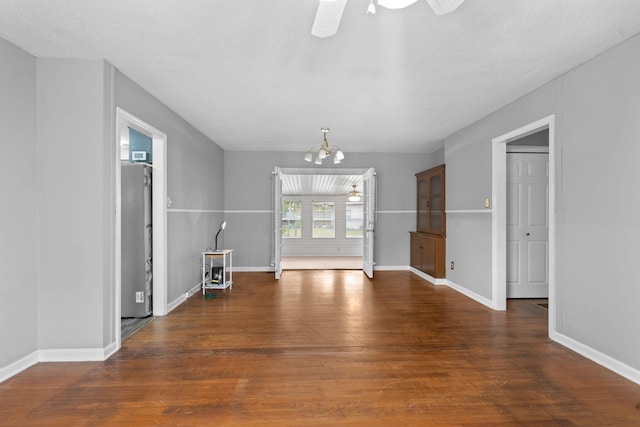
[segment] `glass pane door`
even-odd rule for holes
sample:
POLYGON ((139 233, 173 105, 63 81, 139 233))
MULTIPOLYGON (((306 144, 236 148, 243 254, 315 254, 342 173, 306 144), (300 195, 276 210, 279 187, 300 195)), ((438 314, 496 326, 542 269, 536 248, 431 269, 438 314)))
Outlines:
POLYGON ((441 204, 442 206, 442 181, 440 176, 434 176, 430 178, 429 187, 429 227, 432 232, 439 233, 442 229, 441 204))

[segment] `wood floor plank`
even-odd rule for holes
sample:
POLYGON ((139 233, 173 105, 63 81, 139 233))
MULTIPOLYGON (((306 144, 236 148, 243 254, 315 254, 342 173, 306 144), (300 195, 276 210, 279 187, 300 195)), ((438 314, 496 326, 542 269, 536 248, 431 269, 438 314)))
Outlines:
POLYGON ((234 273, 234 289, 209 300, 198 293, 165 317, 158 317, 126 341, 119 352, 104 362, 38 364, 0 384, 0 425, 23 426, 39 425, 294 426, 385 426, 393 425, 440 426, 640 426, 640 387, 548 339, 547 334, 547 311, 527 300, 510 300, 506 312, 493 311, 447 288, 430 285, 409 272, 378 272, 372 281, 358 271, 315 271, 285 271, 278 282, 268 273, 234 273))

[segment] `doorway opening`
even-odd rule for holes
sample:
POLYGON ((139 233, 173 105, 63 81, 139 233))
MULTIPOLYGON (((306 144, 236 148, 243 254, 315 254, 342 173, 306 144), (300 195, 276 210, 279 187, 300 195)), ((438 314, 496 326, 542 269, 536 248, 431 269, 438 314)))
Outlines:
POLYGON ((375 173, 374 169, 333 169, 329 171, 322 169, 289 169, 275 168, 274 177, 273 264, 278 278, 283 269, 362 269, 369 277, 373 277, 373 245, 375 217, 375 173))
MULTIPOLYGON (((116 129, 115 184, 116 213, 115 226, 116 231, 115 242, 115 293, 113 301, 114 325, 114 333, 117 349, 121 346, 122 339, 123 291, 122 284, 123 264, 122 260, 124 239, 123 232, 128 232, 128 228, 123 226, 123 200, 122 141, 129 142, 129 133, 133 131, 150 140, 150 150, 153 154, 153 160, 152 164, 140 158, 141 165, 135 165, 143 179, 149 179, 153 170, 153 184, 150 191, 150 221, 153 225, 153 229, 145 230, 150 244, 148 252, 153 253, 153 261, 150 270, 152 278, 151 290, 152 300, 146 300, 145 292, 131 296, 142 305, 149 302, 149 310, 155 316, 163 316, 167 314, 167 257, 166 242, 167 236, 166 191, 166 144, 167 138, 165 134, 122 109, 116 108, 116 129)), ((143 259, 142 264, 150 262, 146 255, 142 255, 143 259)), ((139 325, 133 325, 134 329, 139 325)))
POLYGON ((507 213, 508 192, 507 187, 507 148, 508 144, 544 130, 547 133, 548 159, 548 248, 546 255, 546 261, 548 272, 548 296, 549 332, 555 330, 555 254, 556 248, 555 225, 555 190, 556 186, 555 155, 555 115, 551 115, 493 139, 492 144, 492 196, 493 200, 492 219, 492 307, 497 310, 506 310, 507 290, 507 226, 508 222, 507 213))

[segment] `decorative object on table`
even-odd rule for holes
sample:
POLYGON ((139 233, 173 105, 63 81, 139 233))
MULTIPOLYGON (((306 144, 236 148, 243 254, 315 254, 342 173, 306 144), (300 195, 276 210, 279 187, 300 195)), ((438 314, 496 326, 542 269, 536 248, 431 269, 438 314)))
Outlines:
POLYGON ((221 231, 225 229, 226 227, 226 221, 224 221, 220 224, 218 232, 216 233, 215 240, 215 246, 214 251, 219 251, 218 246, 218 237, 221 231))

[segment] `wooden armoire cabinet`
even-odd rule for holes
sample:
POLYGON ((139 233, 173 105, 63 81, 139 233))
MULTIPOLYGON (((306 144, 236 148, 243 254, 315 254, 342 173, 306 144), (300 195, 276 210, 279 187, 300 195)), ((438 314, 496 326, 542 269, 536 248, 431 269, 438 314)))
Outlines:
POLYGON ((416 174, 417 184, 417 206, 416 231, 411 233, 411 257, 410 262, 411 266, 426 273, 435 278, 445 278, 445 249, 446 227, 445 204, 445 165, 440 165, 416 174))

